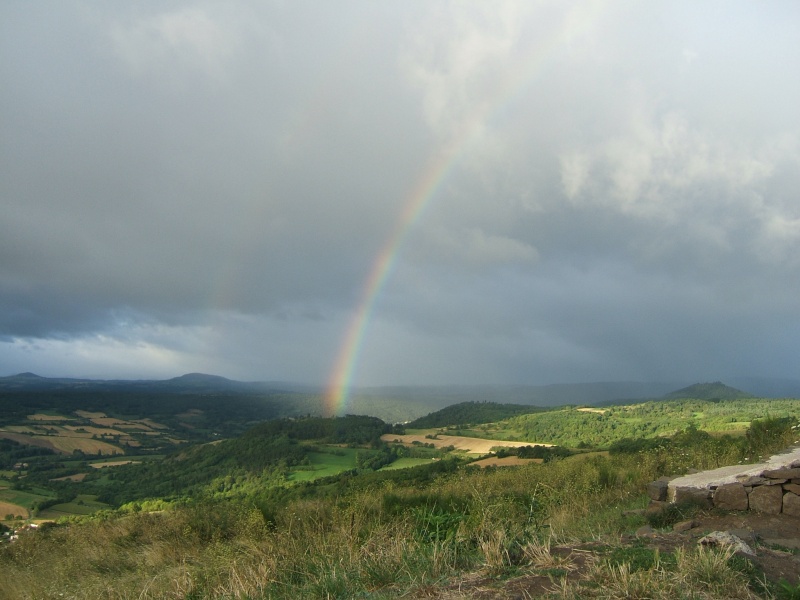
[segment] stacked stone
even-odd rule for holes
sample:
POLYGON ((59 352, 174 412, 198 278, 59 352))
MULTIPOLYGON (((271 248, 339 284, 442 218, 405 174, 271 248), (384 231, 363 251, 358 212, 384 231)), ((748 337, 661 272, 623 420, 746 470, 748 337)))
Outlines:
POLYGON ((739 476, 737 482, 720 485, 713 490, 712 499, 714 506, 725 510, 752 510, 769 514, 777 514, 782 513, 800 518, 800 461, 795 461, 790 466, 769 470, 765 470, 758 476, 739 476))

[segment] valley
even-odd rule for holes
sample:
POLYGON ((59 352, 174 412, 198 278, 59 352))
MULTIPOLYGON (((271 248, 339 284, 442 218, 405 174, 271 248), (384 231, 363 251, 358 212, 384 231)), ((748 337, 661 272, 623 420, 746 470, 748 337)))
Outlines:
MULTIPOLYGON (((284 391, 273 396, 198 387, 196 377, 191 390, 111 393, 68 390, 0 391, 0 402, 12 407, 0 417, 0 521, 14 541, 0 544, 0 567, 14 576, 0 584, 0 597, 18 597, 23 589, 47 599, 51 589, 75 598, 109 597, 186 598, 393 597, 423 593, 444 596, 476 575, 485 589, 541 584, 544 577, 574 594, 558 596, 554 587, 535 588, 553 598, 584 597, 592 581, 572 575, 570 552, 591 552, 595 556, 628 556, 633 531, 650 522, 644 512, 646 483, 660 476, 756 460, 765 453, 799 442, 800 399, 756 398, 709 383, 660 398, 629 402, 544 407, 468 400, 437 408, 408 423, 388 423, 375 416, 324 417, 307 412, 291 414, 284 391), (45 575, 16 562, 19 551, 58 566, 45 575), (588 540, 606 543, 601 552, 588 540), (55 546, 70 550, 54 555, 55 546), (146 583, 138 573, 151 573, 146 583)), ((306 409, 314 398, 309 393, 298 405, 306 409)), ((667 590, 669 579, 652 579, 667 590)))

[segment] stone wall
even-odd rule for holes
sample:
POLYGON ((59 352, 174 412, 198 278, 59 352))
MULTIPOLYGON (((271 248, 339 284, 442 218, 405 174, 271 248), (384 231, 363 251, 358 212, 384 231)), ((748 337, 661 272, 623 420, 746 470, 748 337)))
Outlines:
POLYGON ((800 518, 800 449, 796 448, 785 453, 773 456, 767 462, 751 465, 738 465, 697 473, 675 478, 663 478, 648 485, 648 494, 655 503, 677 503, 688 501, 703 503, 710 507, 738 511, 751 510, 769 514, 782 513, 800 518))

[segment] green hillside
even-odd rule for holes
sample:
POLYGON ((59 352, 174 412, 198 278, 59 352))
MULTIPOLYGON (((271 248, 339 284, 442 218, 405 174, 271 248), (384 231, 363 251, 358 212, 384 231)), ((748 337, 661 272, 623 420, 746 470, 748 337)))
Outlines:
POLYGON ((504 420, 518 415, 543 412, 549 409, 539 407, 514 404, 504 404, 492 402, 481 402, 471 401, 451 405, 410 422, 405 427, 422 429, 455 426, 467 427, 504 420))
POLYGON ((691 399, 714 400, 730 400, 744 398, 752 398, 752 394, 748 393, 726 385, 718 381, 711 383, 699 383, 675 391, 665 395, 665 398, 672 399, 691 399))
POLYGON ((602 409, 588 409, 568 408, 533 414, 520 415, 495 424, 491 433, 493 437, 514 440, 555 444, 570 447, 606 447, 618 440, 625 438, 651 438, 670 435, 689 426, 715 433, 743 433, 753 420, 774 417, 800 418, 800 400, 788 399, 741 399, 721 401, 685 399, 652 401, 637 404, 606 407, 602 409))

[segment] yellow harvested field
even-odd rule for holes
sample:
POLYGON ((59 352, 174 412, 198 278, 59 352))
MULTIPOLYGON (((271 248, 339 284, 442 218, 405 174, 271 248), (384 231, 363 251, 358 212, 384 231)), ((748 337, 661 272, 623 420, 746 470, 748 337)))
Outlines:
POLYGON ((151 420, 152 419, 144 418, 146 419, 141 419, 136 422, 138 422, 148 426, 154 429, 168 429, 168 426, 161 424, 151 420))
POLYGON ((16 433, 22 433, 35 434, 37 430, 27 426, 17 426, 12 425, 5 427, 5 431, 16 433))
POLYGON ((118 461, 110 461, 106 462, 90 463, 90 467, 97 469, 126 465, 131 464, 140 464, 142 461, 124 460, 120 460, 118 461))
POLYGON ((432 444, 437 448, 452 446, 456 449, 478 454, 487 454, 495 447, 518 447, 535 445, 546 446, 552 446, 552 444, 543 444, 528 442, 524 442, 495 440, 458 436, 452 436, 439 434, 435 440, 422 435, 407 434, 403 435, 391 434, 386 434, 380 437, 384 442, 398 442, 409 446, 416 442, 424 444, 432 444))
POLYGON ((80 473, 78 474, 70 475, 62 477, 51 479, 51 481, 65 481, 80 482, 84 480, 88 473, 80 473))
POLYGON ((479 466, 483 468, 490 466, 500 467, 524 465, 533 463, 537 464, 541 464, 545 461, 540 458, 533 458, 527 459, 514 456, 508 456, 503 458, 491 457, 476 461, 470 464, 479 466))
POLYGON ((13 515, 16 517, 25 518, 26 520, 30 516, 28 511, 24 507, 14 504, 8 502, 0 501, 0 519, 4 518, 8 515, 13 515))
POLYGON ((111 417, 100 417, 90 419, 92 423, 102 427, 118 427, 122 429, 138 429, 146 431, 151 431, 150 427, 142 423, 134 421, 127 421, 111 417))
POLYGON ((0 430, 0 438, 12 440, 24 445, 48 448, 54 450, 55 448, 51 441, 56 438, 49 436, 40 436, 20 434, 6 431, 0 430))
POLYGON ((583 407, 585 408, 580 408, 576 409, 577 411, 584 412, 588 412, 602 414, 604 414, 608 411, 604 409, 593 408, 583 407))
POLYGON ((107 416, 102 412, 93 412, 78 410, 74 412, 79 416, 88 419, 102 418, 107 416))
POLYGON ((87 454, 102 454, 106 455, 125 454, 124 450, 109 443, 97 440, 85 438, 54 436, 48 436, 48 441, 50 441, 54 449, 65 454, 72 454, 75 450, 79 450, 87 454))
POLYGON ((52 415, 40 414, 39 413, 35 414, 26 416, 28 420, 39 421, 62 421, 71 420, 70 418, 62 416, 56 415, 52 415))
POLYGON ((64 454, 72 454, 75 450, 79 450, 87 454, 102 454, 107 455, 122 454, 126 453, 122 449, 109 443, 91 439, 78 437, 74 437, 31 435, 19 434, 0 430, 0 438, 10 439, 24 445, 48 448, 64 454))
POLYGON ((115 429, 87 426, 80 426, 68 425, 63 428, 69 432, 67 435, 72 435, 79 430, 87 433, 80 433, 75 437, 79 437, 82 435, 112 435, 125 436, 129 434, 115 429))

